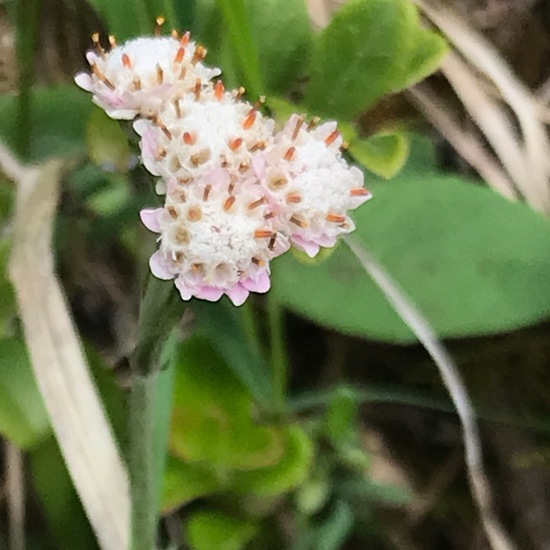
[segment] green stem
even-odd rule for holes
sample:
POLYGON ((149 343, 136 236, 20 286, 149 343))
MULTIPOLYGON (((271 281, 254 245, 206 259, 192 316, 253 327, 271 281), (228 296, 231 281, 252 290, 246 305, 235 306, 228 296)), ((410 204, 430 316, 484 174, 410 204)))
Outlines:
POLYGON ((154 550, 156 546, 157 518, 157 498, 155 453, 152 445, 154 433, 155 399, 158 371, 154 371, 144 376, 137 373, 133 375, 130 402, 130 452, 129 463, 131 483, 132 512, 131 521, 131 550, 154 550))
POLYGON ((284 333, 284 316, 283 309, 277 299, 272 295, 268 295, 268 316, 270 343, 272 373, 273 379, 274 401, 279 410, 283 411, 286 405, 286 397, 288 377, 288 358, 286 352, 286 345, 284 333))
POLYGON ((250 349, 256 358, 261 357, 262 351, 261 341, 258 329, 258 326, 253 303, 253 299, 250 298, 241 306, 243 329, 250 349))
POLYGON ((181 315, 181 304, 171 283, 150 276, 141 302, 137 346, 130 359, 132 371, 132 383, 130 399, 130 437, 129 460, 132 505, 131 522, 131 550, 154 550, 156 546, 156 537, 158 520, 159 470, 161 466, 157 439, 164 426, 158 426, 155 434, 155 425, 157 417, 164 422, 169 422, 169 415, 159 415, 155 401, 161 366, 161 351, 181 315))

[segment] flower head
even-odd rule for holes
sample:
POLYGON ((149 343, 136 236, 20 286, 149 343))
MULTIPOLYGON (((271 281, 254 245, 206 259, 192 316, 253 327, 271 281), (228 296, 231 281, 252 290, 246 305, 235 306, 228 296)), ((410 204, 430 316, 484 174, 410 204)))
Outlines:
POLYGON ((333 247, 339 235, 351 232, 356 227, 347 213, 372 197, 364 187, 363 173, 355 167, 349 167, 341 153, 342 139, 333 121, 317 127, 313 124, 306 124, 303 117, 293 115, 282 130, 275 136, 273 144, 254 163, 255 170, 267 194, 270 206, 277 216, 277 227, 291 238, 294 243, 312 257, 316 255, 321 247, 333 247))
POLYGON ((95 102, 113 118, 129 120, 138 115, 147 116, 154 115, 164 103, 178 94, 184 93, 195 88, 198 82, 200 86, 207 84, 212 78, 220 74, 220 69, 206 67, 201 61, 207 53, 204 48, 195 44, 186 33, 181 40, 171 37, 150 37, 131 40, 120 46, 115 46, 108 52, 104 51, 95 35, 96 50, 89 51, 86 56, 92 70, 91 74, 79 73, 75 78, 75 82, 82 88, 93 93, 95 102))
POLYGON ((207 172, 217 168, 223 168, 236 177, 245 177, 251 168, 251 163, 255 152, 265 149, 272 142, 274 122, 262 116, 256 108, 232 94, 224 91, 222 82, 218 81, 214 87, 199 90, 185 95, 166 104, 156 117, 151 120, 139 119, 134 124, 134 129, 142 138, 140 144, 143 164, 152 174, 168 179, 174 177, 183 182, 189 182, 207 172))
POLYGON ((234 187, 231 177, 225 170, 217 169, 200 178, 184 189, 168 195, 164 208, 143 210, 141 216, 143 223, 151 230, 160 234, 160 249, 151 256, 150 266, 154 275, 162 279, 173 279, 183 299, 188 300, 194 296, 215 302, 225 293, 237 305, 242 304, 251 292, 266 292, 269 288, 269 261, 287 250, 289 245, 286 237, 274 229, 273 222, 266 214, 266 200, 261 188, 253 182, 241 182, 238 190, 234 187))

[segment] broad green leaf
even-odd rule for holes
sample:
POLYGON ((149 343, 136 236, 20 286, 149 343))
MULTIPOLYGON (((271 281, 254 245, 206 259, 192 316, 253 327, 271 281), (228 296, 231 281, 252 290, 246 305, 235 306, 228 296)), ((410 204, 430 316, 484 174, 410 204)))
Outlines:
POLYGON ((313 457, 313 442, 303 429, 297 426, 290 426, 288 430, 285 454, 278 464, 271 467, 249 471, 237 472, 233 482, 233 491, 239 493, 248 493, 258 496, 273 496, 282 494, 300 485, 308 476, 313 457))
POLYGON ((242 310, 236 308, 226 300, 216 303, 209 303, 202 301, 193 301, 192 308, 198 320, 196 333, 204 336, 209 339, 216 352, 226 359, 227 364, 240 381, 251 393, 256 399, 259 405, 266 409, 270 407, 273 395, 269 373, 264 357, 254 352, 249 345, 243 329, 242 317, 242 310))
POLYGON ((303 72, 308 61, 313 39, 309 18, 304 0, 243 0, 227 2, 223 0, 200 0, 197 6, 196 28, 198 34, 207 45, 210 51, 209 58, 210 63, 219 64, 223 70, 223 77, 229 86, 252 85, 249 91, 252 98, 267 92, 285 92, 293 81, 303 72))
POLYGON ((308 61, 313 40, 313 36, 309 17, 304 0, 248 0, 245 2, 247 9, 247 13, 251 23, 251 29, 256 45, 267 88, 271 92, 286 92, 290 84, 303 72, 308 61))
POLYGON ((409 154, 410 148, 410 144, 408 136, 402 133, 374 135, 365 139, 356 139, 351 141, 348 150, 351 156, 370 171, 379 176, 388 179, 394 177, 404 165, 409 154))
POLYGON ((105 170, 113 172, 127 173, 134 163, 135 159, 131 152, 127 136, 119 122, 110 118, 105 112, 99 109, 94 109, 88 121, 87 128, 87 139, 88 155, 93 162, 105 170))
MULTIPOLYGON (((88 94, 79 89, 74 85, 35 89, 33 93, 32 114, 31 122, 32 126, 30 149, 30 160, 35 161, 54 155, 66 155, 85 152, 85 145, 86 123, 92 110, 93 105, 88 94)), ((0 135, 12 147, 16 144, 17 120, 14 114, 16 107, 16 98, 12 96, 0 97, 0 135)))
MULTIPOLYGON (((391 182, 369 182, 375 198, 355 212, 356 238, 371 250, 389 273, 405 290, 442 337, 460 337, 496 333, 535 323, 550 316, 550 221, 524 205, 511 203, 491 190, 463 178, 436 173, 433 166, 424 167, 433 153, 422 151, 411 158, 407 168, 391 182)), ((301 264, 288 254, 273 263, 274 275, 273 290, 289 308, 328 327, 378 340, 398 342, 414 342, 413 333, 400 319, 346 246, 341 244, 326 262, 314 266, 301 264)))
MULTIPOLYGON (((54 542, 51 547, 60 550, 94 550, 98 549, 97 543, 66 468, 55 440, 51 438, 32 450, 29 455, 33 482, 38 498, 42 506, 42 510, 54 542)), ((41 548, 50 547, 42 538, 41 548)))
POLYGON ((192 515, 186 523, 186 530, 189 543, 193 550, 242 550, 249 541, 254 537, 258 530, 259 526, 253 522, 231 516, 223 512, 215 510, 199 510, 192 515))
POLYGON ((197 498, 211 494, 219 490, 222 484, 213 470, 198 464, 193 464, 171 457, 168 458, 164 480, 162 503, 162 509, 165 513, 173 510, 197 498))
POLYGON ((33 376, 24 344, 19 340, 12 338, 0 339, 0 433, 17 444, 21 448, 28 449, 42 441, 50 434, 50 429, 47 414, 33 376))
POLYGON ((424 78, 436 69, 447 49, 444 40, 438 35, 421 27, 416 9, 410 0, 350 0, 336 15, 331 23, 322 32, 313 53, 310 67, 311 77, 306 96, 306 102, 312 110, 345 119, 350 119, 374 104, 384 95, 397 92, 424 78))
POLYGON ((285 437, 284 428, 258 425, 254 419, 254 403, 251 395, 212 348, 208 340, 196 337, 183 344, 178 355, 176 366, 173 415, 170 442, 172 453, 182 459, 194 462, 203 462, 221 470, 247 469, 271 466, 278 463, 284 454, 285 437))

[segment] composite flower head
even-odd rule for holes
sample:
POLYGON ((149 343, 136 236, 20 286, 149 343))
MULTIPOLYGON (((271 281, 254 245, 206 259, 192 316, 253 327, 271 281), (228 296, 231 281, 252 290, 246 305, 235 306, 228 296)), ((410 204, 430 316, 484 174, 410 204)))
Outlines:
POLYGON ((80 73, 75 78, 76 83, 85 90, 93 93, 94 101, 112 118, 129 120, 139 115, 152 116, 168 101, 176 95, 195 89, 198 81, 201 87, 207 85, 212 78, 220 74, 220 69, 206 67, 202 62, 206 54, 206 50, 191 40, 188 32, 181 39, 165 36, 145 37, 131 40, 119 46, 112 40, 113 46, 110 51, 105 51, 100 45, 98 36, 94 34, 95 50, 88 51, 86 56, 91 68, 91 73, 80 73))
POLYGON ((321 247, 333 247, 339 235, 354 231, 355 225, 347 213, 372 197, 364 186, 363 173, 355 167, 350 167, 341 155, 342 138, 333 121, 316 127, 316 120, 308 124, 302 116, 293 115, 282 130, 275 136, 274 141, 254 163, 255 171, 267 194, 272 211, 276 213, 276 218, 279 229, 289 236, 293 243, 312 257, 316 255, 321 247))
MULTIPOLYGON (((205 89, 199 87, 194 91, 165 104, 162 110, 154 117, 149 120, 141 119, 134 122, 134 129, 141 137, 140 147, 143 165, 154 175, 161 176, 165 179, 175 178, 179 181, 186 183, 215 168, 223 168, 236 177, 245 177, 251 170, 251 164, 255 153, 264 149, 272 142, 274 122, 260 114, 257 108, 240 99, 238 92, 233 93, 225 92, 222 81, 217 81, 215 86, 205 89)), ((165 191, 160 184, 159 192, 165 191)))
POLYGON ((287 238, 275 229, 273 219, 267 212, 266 199, 262 189, 253 181, 240 183, 237 189, 228 171, 217 169, 201 177, 186 188, 167 195, 165 207, 157 209, 146 209, 141 212, 142 221, 147 228, 159 234, 159 249, 151 256, 150 265, 153 274, 160 279, 174 279, 183 300, 189 300, 192 296, 216 302, 225 293, 236 306, 242 304, 251 292, 265 292, 270 288, 269 271, 270 260, 286 251, 289 245, 287 238))

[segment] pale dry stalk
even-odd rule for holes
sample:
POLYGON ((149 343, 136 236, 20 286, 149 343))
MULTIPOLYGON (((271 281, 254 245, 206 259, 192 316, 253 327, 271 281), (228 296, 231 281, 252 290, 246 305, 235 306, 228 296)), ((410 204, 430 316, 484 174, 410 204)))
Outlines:
POLYGON ((51 240, 63 163, 60 159, 53 159, 41 165, 29 167, 21 166, 7 148, 0 144, 0 170, 15 181, 17 188, 16 208, 13 224, 13 245, 9 265, 9 276, 14 287, 35 377, 50 418, 51 424, 74 484, 102 549, 107 550, 127 549, 129 529, 129 487, 127 474, 109 422, 94 384, 63 293, 55 272, 51 240))

